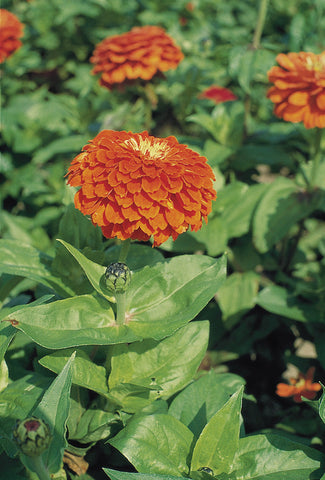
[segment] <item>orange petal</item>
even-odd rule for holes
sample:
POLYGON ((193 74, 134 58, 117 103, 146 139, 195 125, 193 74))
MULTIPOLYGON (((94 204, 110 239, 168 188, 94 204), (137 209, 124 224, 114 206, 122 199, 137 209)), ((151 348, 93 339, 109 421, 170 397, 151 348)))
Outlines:
POLYGON ((289 95, 288 100, 289 103, 293 105, 299 106, 303 106, 307 104, 310 97, 309 96, 308 92, 301 91, 297 91, 289 95))

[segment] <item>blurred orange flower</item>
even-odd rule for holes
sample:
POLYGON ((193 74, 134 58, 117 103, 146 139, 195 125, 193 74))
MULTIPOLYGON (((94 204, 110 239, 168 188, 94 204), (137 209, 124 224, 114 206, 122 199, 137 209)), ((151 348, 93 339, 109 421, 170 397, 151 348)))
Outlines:
POLYGON ((179 63, 184 57, 180 49, 174 43, 171 37, 167 35, 163 28, 155 26, 145 26, 143 27, 135 27, 130 31, 126 33, 109 37, 105 39, 97 45, 90 60, 95 66, 92 71, 93 74, 101 73, 100 84, 110 90, 115 84, 120 84, 126 81, 133 81, 137 79, 150 80, 155 74, 176 68, 179 63))
POLYGON ((315 399, 317 392, 321 390, 321 385, 318 383, 313 383, 313 380, 315 369, 314 367, 310 367, 305 375, 299 372, 298 378, 290 378, 290 385, 283 383, 278 383, 276 392, 278 396, 284 397, 288 397, 293 396, 293 400, 299 403, 302 401, 302 396, 308 399, 315 399))
POLYGON ((302 52, 298 53, 279 54, 276 59, 280 66, 273 66, 268 73, 269 81, 275 84, 267 91, 267 97, 275 104, 274 111, 275 115, 289 122, 303 122, 306 128, 312 128, 314 127, 325 128, 325 51, 318 55, 313 53, 302 52))
POLYGON ((0 63, 1 63, 18 49, 22 44, 19 38, 23 36, 23 25, 14 14, 10 12, 5 9, 0 9, 0 63))
POLYGON ((204 98, 209 99, 213 101, 217 104, 225 102, 230 101, 236 100, 237 98, 229 89, 215 85, 212 85, 212 86, 203 91, 199 96, 199 98, 203 99, 204 98))
POLYGON ((179 144, 175 137, 159 138, 149 136, 147 132, 135 133, 121 131, 103 130, 83 148, 83 152, 75 157, 68 171, 68 183, 72 186, 81 186, 75 197, 75 205, 83 214, 91 216, 93 224, 100 226, 105 237, 110 238, 116 237, 122 240, 131 239, 146 241, 153 235, 154 246, 158 246, 171 236, 174 240, 189 228, 196 231, 202 227, 202 217, 206 221, 212 207, 212 201, 217 197, 212 185, 214 177, 211 167, 207 164, 206 158, 191 150, 185 145, 179 144))

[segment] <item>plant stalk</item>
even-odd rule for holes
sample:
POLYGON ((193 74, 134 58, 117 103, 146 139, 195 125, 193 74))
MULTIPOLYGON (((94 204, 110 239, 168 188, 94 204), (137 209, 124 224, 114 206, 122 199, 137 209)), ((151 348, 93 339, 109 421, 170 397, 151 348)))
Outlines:
POLYGON ((313 155, 312 164, 312 168, 310 178, 310 183, 312 190, 315 186, 318 169, 320 163, 321 157, 321 146, 322 134, 322 130, 321 128, 317 128, 315 134, 314 146, 312 154, 313 155))
POLYGON ((260 45, 260 41, 264 26, 265 22, 268 5, 269 0, 261 0, 260 3, 257 20, 254 33, 252 45, 253 49, 258 49, 260 45))
POLYGON ((125 263, 129 250, 131 242, 131 241, 132 240, 128 239, 124 241, 123 240, 121 247, 120 253, 118 261, 122 263, 125 263))
POLYGON ((125 292, 117 292, 115 293, 116 305, 116 321, 118 325, 123 325, 125 322, 126 302, 126 297, 125 292))
POLYGON ((50 474, 49 473, 45 466, 41 455, 34 457, 28 457, 28 463, 32 466, 34 471, 37 475, 39 479, 40 480, 51 480, 50 474))

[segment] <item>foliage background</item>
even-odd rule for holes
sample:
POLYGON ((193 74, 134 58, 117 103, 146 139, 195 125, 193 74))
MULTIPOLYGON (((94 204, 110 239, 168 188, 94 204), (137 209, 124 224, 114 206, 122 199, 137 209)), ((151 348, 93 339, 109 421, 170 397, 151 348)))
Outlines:
MULTIPOLYGON (((175 135, 178 140, 206 156, 215 173, 218 197, 207 225, 197 234, 186 233, 174 242, 168 241, 158 250, 167 258, 186 253, 202 252, 214 257, 228 251, 228 278, 213 301, 197 317, 210 320, 209 347, 202 368, 238 374, 245 379, 248 396, 244 402, 245 425, 248 433, 273 427, 297 436, 306 444, 323 445, 324 431, 315 412, 306 404, 299 405, 275 395, 276 385, 292 365, 304 372, 313 364, 316 368, 316 381, 324 379, 325 363, 325 221, 325 164, 321 162, 316 173, 312 166, 316 133, 300 124, 287 124, 273 116, 271 102, 266 98, 267 74, 279 52, 308 51, 319 53, 324 49, 325 0, 270 0, 261 41, 252 48, 258 9, 256 1, 220 0, 178 1, 130 0, 125 4, 117 0, 53 0, 3 1, 1 6, 15 13, 25 25, 23 45, 2 67, 1 213, 0 232, 2 239, 19 241, 57 259, 56 267, 63 274, 67 264, 58 255, 57 236, 81 248, 85 246, 74 244, 66 216, 73 199, 73 189, 67 187, 64 176, 71 160, 86 142, 104 128, 137 132, 148 129, 156 136, 175 135), (96 44, 107 36, 125 32, 134 25, 161 25, 181 48, 185 57, 177 69, 152 82, 158 102, 151 116, 143 88, 109 91, 99 86, 98 79, 91 74, 89 59, 96 44), (198 93, 213 84, 225 86, 237 94, 238 100, 218 105, 198 98, 198 93)), ((30 303, 49 291, 31 278, 24 278, 8 267, 7 252, 1 256, 0 299, 4 308, 30 303)), ((20 337, 10 346, 7 361, 12 381, 36 368, 35 345, 20 337)), ((105 264, 104 252, 115 242, 102 239, 95 229, 88 240, 88 247, 101 252, 98 263, 105 264)))

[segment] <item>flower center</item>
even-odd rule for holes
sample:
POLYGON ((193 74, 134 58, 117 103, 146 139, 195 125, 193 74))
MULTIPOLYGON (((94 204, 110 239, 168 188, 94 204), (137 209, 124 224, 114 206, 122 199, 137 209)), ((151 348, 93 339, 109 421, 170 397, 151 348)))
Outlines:
POLYGON ((26 422, 25 423, 24 425, 27 431, 36 431, 40 426, 40 422, 37 420, 30 420, 26 422))
POLYGON ((149 138, 144 139, 140 138, 139 143, 133 138, 132 138, 125 141, 124 143, 135 151, 139 151, 141 153, 145 156, 150 156, 150 158, 154 159, 163 158, 170 149, 166 142, 158 142, 152 143, 149 138))
POLYGON ((311 71, 320 72, 325 71, 325 56, 323 55, 313 57, 309 56, 306 59, 306 66, 307 70, 311 71))

